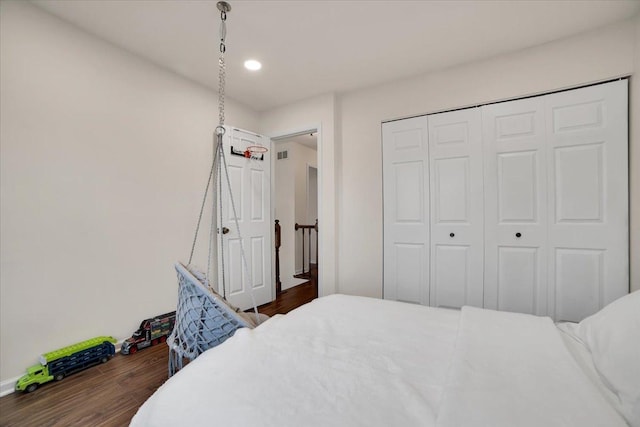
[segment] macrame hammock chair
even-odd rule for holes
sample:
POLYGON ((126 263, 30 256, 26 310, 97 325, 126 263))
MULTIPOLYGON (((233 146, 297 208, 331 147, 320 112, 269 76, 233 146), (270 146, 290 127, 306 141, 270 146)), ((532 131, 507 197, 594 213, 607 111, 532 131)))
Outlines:
MULTIPOLYGON (((216 4, 221 15, 219 69, 219 123, 214 132, 214 154, 208 181, 205 190, 187 267, 179 262, 175 266, 178 278, 178 300, 175 326, 167 341, 169 348, 169 377, 183 367, 185 359, 191 361, 207 350, 220 344, 233 335, 237 329, 245 327, 253 328, 268 317, 258 313, 253 292, 253 279, 246 259, 223 147, 223 137, 226 131, 224 126, 225 62, 226 14, 232 9, 227 2, 221 1, 216 4), (253 303, 254 316, 243 312, 229 304, 224 297, 219 295, 211 285, 211 268, 214 242, 221 242, 222 237, 216 239, 216 214, 220 215, 219 219, 222 224, 223 202, 222 197, 223 177, 226 183, 238 239, 245 281, 249 283, 248 289, 253 303), (191 266, 208 193, 210 188, 212 193, 212 209, 207 274, 198 271, 191 266)), ((224 275, 224 246, 220 244, 220 263, 222 283, 220 287, 226 297, 226 289, 224 275)), ((264 153, 267 147, 257 146, 249 146, 245 154, 247 158, 252 158, 253 153, 264 153)))

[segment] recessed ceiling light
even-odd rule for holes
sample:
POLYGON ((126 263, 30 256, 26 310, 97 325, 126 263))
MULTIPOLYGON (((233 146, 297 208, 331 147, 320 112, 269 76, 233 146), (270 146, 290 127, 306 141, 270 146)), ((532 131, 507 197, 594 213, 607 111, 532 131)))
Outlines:
POLYGON ((259 61, 250 59, 244 62, 244 66, 249 70, 254 71, 260 70, 262 66, 262 65, 259 61))

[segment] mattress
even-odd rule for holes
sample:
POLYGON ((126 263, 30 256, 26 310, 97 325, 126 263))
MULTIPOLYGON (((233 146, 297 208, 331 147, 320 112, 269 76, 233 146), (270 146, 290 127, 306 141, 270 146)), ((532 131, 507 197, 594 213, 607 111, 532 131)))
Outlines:
POLYGON ((223 344, 206 352, 165 383, 140 409, 132 421, 131 426, 219 425, 230 426, 389 426, 532 425, 624 426, 624 421, 575 361, 563 342, 560 334, 549 319, 465 307, 461 311, 435 308, 354 296, 334 295, 316 300, 284 316, 276 316, 253 330, 242 329, 223 344))

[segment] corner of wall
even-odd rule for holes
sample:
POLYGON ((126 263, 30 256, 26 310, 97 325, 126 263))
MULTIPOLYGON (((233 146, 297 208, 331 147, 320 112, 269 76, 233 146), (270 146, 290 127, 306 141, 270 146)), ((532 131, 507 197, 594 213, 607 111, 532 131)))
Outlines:
POLYGON ((634 69, 630 81, 630 120, 629 127, 630 133, 629 138, 630 200, 630 285, 631 291, 635 291, 640 290, 640 12, 635 17, 635 36, 634 59, 634 69))
POLYGON ((343 171, 342 153, 342 94, 335 93, 333 97, 334 149, 334 158, 335 208, 335 216, 334 220, 336 240, 334 258, 335 256, 335 269, 334 273, 336 278, 335 293, 340 293, 341 291, 339 278, 340 274, 341 245, 340 238, 341 234, 340 229, 342 225, 341 203, 342 197, 342 169, 343 171))

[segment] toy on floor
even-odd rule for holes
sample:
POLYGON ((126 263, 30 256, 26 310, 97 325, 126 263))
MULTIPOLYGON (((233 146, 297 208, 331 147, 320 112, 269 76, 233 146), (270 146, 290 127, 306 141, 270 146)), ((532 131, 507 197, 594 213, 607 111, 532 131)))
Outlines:
POLYGON ((44 354, 40 356, 40 364, 31 367, 27 369, 27 374, 21 377, 14 388, 19 391, 33 392, 42 384, 55 380, 60 381, 66 376, 97 364, 107 362, 111 356, 115 355, 115 348, 113 344, 118 341, 110 336, 100 336, 81 342, 50 352, 44 354))
POLYGON ((124 355, 136 353, 140 349, 161 343, 166 341, 167 337, 172 331, 174 327, 176 315, 175 310, 149 319, 142 320, 139 329, 135 331, 133 335, 122 343, 121 352, 124 355))

